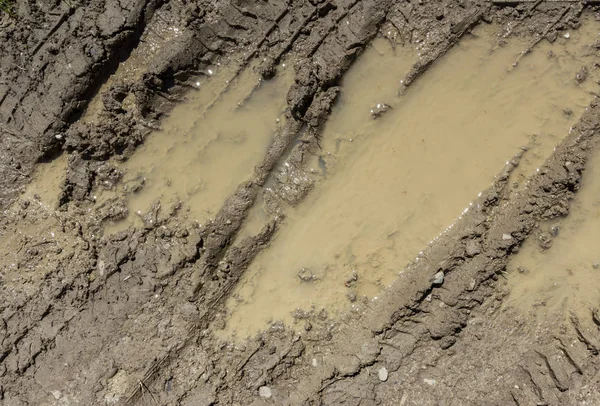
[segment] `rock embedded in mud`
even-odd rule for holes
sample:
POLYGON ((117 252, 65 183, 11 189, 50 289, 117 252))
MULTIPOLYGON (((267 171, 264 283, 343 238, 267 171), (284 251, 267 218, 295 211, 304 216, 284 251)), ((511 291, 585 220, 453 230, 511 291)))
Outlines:
POLYGON ((267 386, 261 386, 259 389, 259 396, 266 399, 271 398, 272 394, 272 393, 271 389, 267 386))
POLYGON ((471 239, 467 241, 466 246, 466 253, 468 257, 472 257, 480 253, 481 252, 481 248, 479 244, 476 240, 471 239))
POLYGON ((435 17, 438 21, 443 19, 445 15, 445 12, 443 8, 438 8, 435 12, 435 17))
POLYGON ((589 74, 588 70, 585 66, 581 68, 579 72, 576 73, 575 79, 577 83, 582 83, 588 78, 589 74))
POLYGON ((386 368, 384 367, 383 367, 378 370, 378 376, 379 380, 383 382, 387 381, 388 377, 388 372, 386 368))
POLYGON ((377 105, 373 107, 370 111, 370 113, 373 119, 375 119, 379 118, 383 115, 390 109, 392 108, 391 106, 385 103, 378 103, 377 105))
POLYGON ((444 273, 443 271, 439 271, 431 279, 433 286, 440 286, 443 284, 444 280, 444 273))

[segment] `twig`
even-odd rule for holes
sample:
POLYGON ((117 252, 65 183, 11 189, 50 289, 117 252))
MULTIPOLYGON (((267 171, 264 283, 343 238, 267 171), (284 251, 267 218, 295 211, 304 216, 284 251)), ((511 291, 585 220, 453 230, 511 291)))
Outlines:
POLYGON ((22 176, 23 177, 27 177, 27 174, 26 174, 19 170, 8 165, 2 163, 3 166, 22 176))
POLYGON ((144 389, 149 393, 151 397, 155 404, 159 404, 154 395, 142 380, 138 380, 138 381, 140 388, 141 395, 144 396, 144 389))

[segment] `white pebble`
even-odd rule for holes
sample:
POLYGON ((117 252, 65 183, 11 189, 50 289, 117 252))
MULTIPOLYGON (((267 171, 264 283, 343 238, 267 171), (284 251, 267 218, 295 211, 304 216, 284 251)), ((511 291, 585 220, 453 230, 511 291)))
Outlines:
POLYGON ((386 368, 384 367, 383 367, 378 370, 378 376, 379 380, 383 382, 387 381, 388 377, 388 372, 386 368))
POLYGON ((266 386, 263 386, 259 388, 259 395, 263 398, 269 398, 272 396, 272 392, 270 388, 266 386))

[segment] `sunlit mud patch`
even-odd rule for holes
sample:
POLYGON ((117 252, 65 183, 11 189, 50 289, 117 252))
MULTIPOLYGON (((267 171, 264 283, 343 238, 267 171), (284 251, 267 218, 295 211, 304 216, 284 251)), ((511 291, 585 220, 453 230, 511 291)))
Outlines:
POLYGON ((203 222, 214 216, 226 198, 234 192, 239 183, 250 178, 255 165, 259 163, 274 135, 286 105, 285 96, 293 79, 292 69, 283 69, 275 79, 261 83, 257 89, 259 75, 251 69, 245 70, 219 98, 219 84, 225 84, 227 73, 205 82, 198 82, 199 91, 191 94, 186 102, 176 107, 161 124, 162 129, 150 135, 142 146, 123 167, 125 174, 124 185, 130 189, 128 206, 131 214, 118 228, 123 228, 135 223, 136 213, 145 213, 158 198, 165 204, 181 200, 189 211, 188 220, 203 222))
POLYGON ((57 269, 57 263, 79 248, 76 243, 64 230, 60 220, 55 214, 57 208, 61 182, 64 180, 68 157, 64 155, 51 162, 38 164, 29 185, 17 201, 10 207, 2 212, 3 217, 0 223, 0 284, 5 300, 24 294, 29 295, 34 293, 39 286, 40 281, 57 269))
POLYGON ((410 52, 392 48, 384 41, 377 41, 355 64, 343 81, 341 98, 326 127, 321 141, 322 153, 314 159, 311 169, 322 175, 311 194, 295 209, 288 212, 288 216, 269 248, 260 254, 248 270, 228 304, 231 315, 224 335, 243 338, 265 328, 270 321, 281 320, 290 325, 305 315, 295 309, 319 312, 323 307, 332 312, 348 308, 349 301, 376 297, 429 242, 445 230, 469 205, 479 192, 489 186, 494 177, 521 146, 533 144, 524 161, 527 176, 534 171, 564 136, 591 99, 590 90, 597 90, 597 84, 591 78, 580 83, 574 77, 585 66, 590 75, 594 74, 591 46, 597 39, 597 26, 590 22, 581 30, 550 44, 542 44, 520 60, 518 67, 513 69, 513 64, 528 42, 513 39, 501 47, 497 47, 496 27, 484 26, 462 41, 399 98, 394 95, 414 58, 410 52))
MULTIPOLYGON (((142 36, 139 44, 124 61, 120 62, 114 74, 110 75, 107 79, 100 87, 95 97, 92 98, 81 119, 85 122, 92 123, 96 121, 98 114, 102 108, 102 99, 101 95, 114 84, 120 81, 132 83, 144 73, 152 63, 153 59, 163 47, 172 46, 173 41, 183 34, 185 30, 170 24, 160 17, 152 19, 142 36)), ((124 106, 127 107, 128 100, 125 100, 124 106)))
POLYGON ((57 209, 60 192, 61 183, 65 180, 68 155, 64 154, 48 163, 40 163, 36 168, 33 175, 33 179, 22 194, 21 199, 29 200, 44 207, 47 210, 52 211, 57 209))
POLYGON ((590 308, 600 308, 600 252, 599 248, 600 234, 600 153, 596 153, 589 163, 583 176, 582 185, 571 207, 571 212, 566 218, 550 222, 542 226, 540 232, 527 240, 520 252, 513 257, 507 267, 510 293, 505 305, 520 308, 527 314, 538 316, 568 317, 572 313, 589 315, 590 308))

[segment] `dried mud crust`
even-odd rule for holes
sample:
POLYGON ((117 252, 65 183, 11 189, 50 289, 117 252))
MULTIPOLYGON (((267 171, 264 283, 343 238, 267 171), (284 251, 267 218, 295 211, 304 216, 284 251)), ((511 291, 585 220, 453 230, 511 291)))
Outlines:
MULTIPOLYGON (((277 217, 256 236, 230 246, 267 177, 277 175, 277 163, 286 158, 301 173, 302 156, 315 146, 317 136, 338 91, 339 79, 379 30, 393 41, 420 44, 425 62, 416 65, 405 81, 406 87, 475 24, 495 19, 502 23, 518 21, 511 33, 550 35, 562 25, 576 25, 582 9, 576 5, 528 4, 505 8, 465 1, 428 2, 356 1, 179 3, 102 4, 74 7, 53 14, 18 4, 17 19, 4 18, 1 23, 14 28, 4 44, 2 70, 5 89, 0 107, 4 148, 0 166, 6 185, 0 185, 4 203, 14 194, 14 186, 25 180, 34 162, 62 148, 70 155, 58 212, 31 201, 16 201, 0 220, 0 238, 12 241, 16 262, 1 265, 0 398, 7 405, 42 404, 406 404, 527 404, 531 401, 569 404, 569 396, 589 396, 584 383, 596 375, 597 332, 584 330, 576 318, 561 337, 535 339, 534 327, 508 330, 516 321, 497 310, 502 294, 496 281, 508 258, 541 218, 566 214, 599 127, 598 107, 594 104, 546 166, 517 197, 505 190, 518 156, 468 214, 398 281, 381 305, 340 321, 328 320, 326 314, 313 315, 300 335, 277 326, 241 347, 218 342, 207 327, 220 317, 224 301, 250 261, 268 242, 278 226, 277 217), (102 236, 103 221, 124 215, 124 202, 118 197, 98 205, 89 200, 94 190, 113 187, 121 175, 108 159, 126 157, 181 97, 190 79, 203 73, 208 65, 225 59, 230 51, 244 51, 246 56, 230 59, 242 69, 254 58, 265 59, 259 71, 266 79, 276 73, 277 63, 289 52, 297 59, 295 83, 289 91, 287 120, 251 181, 240 185, 211 223, 202 228, 189 224, 180 206, 162 207, 158 203, 144 217, 144 227, 108 237, 102 236), (103 107, 96 124, 78 122, 70 125, 113 63, 156 23, 186 28, 155 55, 139 79, 118 79, 102 97, 103 107), (27 45, 33 61, 41 60, 42 74, 21 75, 21 49, 27 45), (26 22, 38 14, 57 19, 42 33, 26 29, 26 22), (97 45, 104 51, 97 61, 73 52, 97 45), (486 359, 480 354, 490 348, 498 350, 488 358, 493 367, 477 373, 486 359), (441 271, 445 273, 443 286, 433 286, 430 278, 441 271), (40 228, 53 230, 52 239, 34 234, 40 228), (271 397, 259 397, 261 386, 269 386, 271 397), (62 69, 69 64, 82 69, 76 73, 62 69), (561 16, 548 32, 547 20, 561 16), (518 352, 511 344, 514 340, 522 344, 518 352), (498 384, 500 371, 509 378, 498 384), (302 142, 288 152, 298 137, 302 142)), ((310 191, 302 187, 273 200, 294 203, 310 191)))

